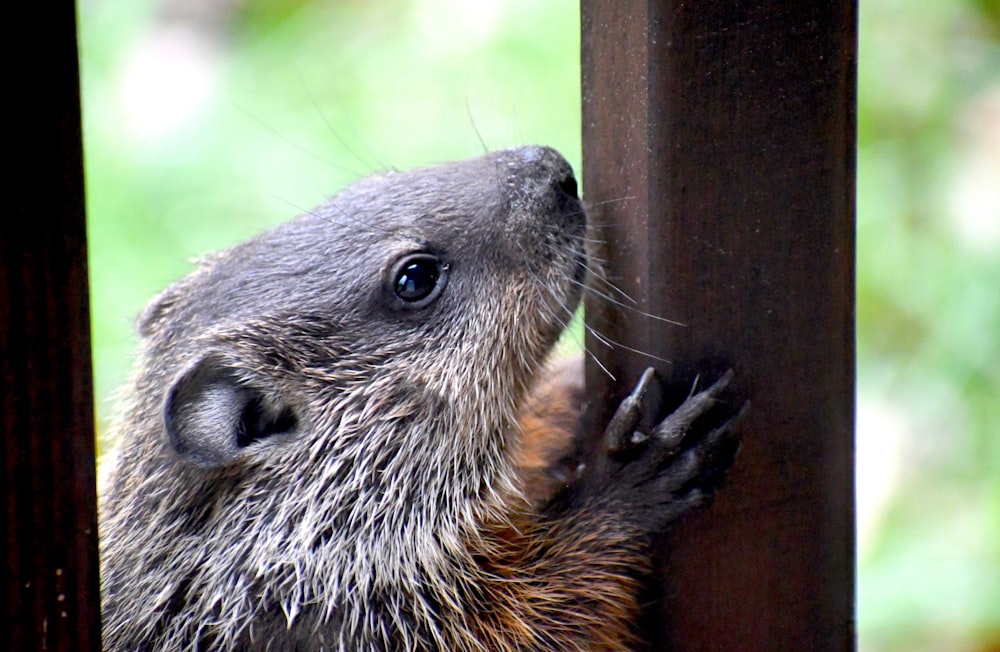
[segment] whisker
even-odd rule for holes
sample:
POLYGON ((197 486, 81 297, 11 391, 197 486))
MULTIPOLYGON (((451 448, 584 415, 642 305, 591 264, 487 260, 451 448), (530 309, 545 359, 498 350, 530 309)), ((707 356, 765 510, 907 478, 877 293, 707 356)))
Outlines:
MULTIPOLYGON (((367 170, 380 169, 385 170, 386 168, 384 164, 376 158, 376 163, 379 167, 372 166, 370 162, 364 159, 346 140, 337 129, 333 127, 309 88, 307 85, 305 89, 314 108, 329 132, 346 152, 365 167, 367 170)), ((364 176, 360 174, 352 173, 357 177, 364 176)))
MULTIPOLYGON (((563 326, 564 332, 568 331, 575 313, 559 299, 549 287, 543 284, 542 285, 563 310, 565 310, 570 316, 570 321, 564 321, 562 317, 554 313, 547 307, 543 306, 543 309, 555 320, 563 326)), ((614 382, 618 381, 616 378, 601 361, 597 355, 586 346, 586 339, 579 343, 581 350, 594 361, 594 363, 614 382)), ((580 321, 586 331, 591 329, 584 320, 580 321)))
POLYGON ((600 342, 610 348, 618 347, 645 357, 668 364, 673 364, 671 360, 631 347, 599 333, 592 327, 584 323, 586 330, 600 342))
POLYGON ((585 206, 590 207, 597 207, 615 203, 618 203, 630 200, 636 199, 636 196, 621 196, 623 197, 612 198, 596 202, 592 202, 588 200, 584 202, 585 206))
POLYGON ((571 279, 573 283, 584 288, 588 292, 592 293, 614 305, 644 317, 677 326, 686 327, 686 324, 653 314, 625 304, 602 292, 582 282, 571 279))
POLYGON ((609 260, 598 257, 590 251, 587 257, 588 262, 596 263, 596 267, 584 264, 584 267, 588 275, 588 282, 594 283, 599 282, 620 296, 634 305, 638 306, 639 302, 612 282, 606 277, 605 270, 609 260))
POLYGON ((612 382, 617 382, 616 378, 600 360, 595 354, 585 347, 584 346, 583 350, 593 361, 608 377, 612 382))
POLYGON ((472 112, 468 98, 466 98, 465 105, 467 116, 474 132, 482 148, 483 155, 490 151, 479 129, 472 112))
POLYGON ((271 133, 282 141, 306 155, 334 169, 347 173, 357 178, 364 175, 342 164, 337 163, 292 140, 273 127, 264 120, 260 118, 236 102, 235 100, 229 99, 229 103, 236 109, 271 133))
POLYGON ((586 244, 599 245, 603 244, 605 242, 603 240, 580 235, 570 235, 566 238, 573 241, 581 242, 586 244))
MULTIPOLYGON (((599 282, 609 289, 637 307, 640 303, 605 277, 604 272, 604 266, 608 261, 590 256, 590 259, 598 265, 597 270, 587 265, 585 268, 588 274, 588 280, 585 282, 591 284, 599 282)), ((592 288, 597 291, 596 287, 592 288)))

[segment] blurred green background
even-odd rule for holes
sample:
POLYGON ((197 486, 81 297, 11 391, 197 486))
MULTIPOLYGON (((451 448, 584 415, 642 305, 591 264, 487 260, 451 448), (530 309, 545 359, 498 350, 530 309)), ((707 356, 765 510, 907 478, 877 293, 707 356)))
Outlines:
MULTIPOLYGON (((535 142, 556 146, 580 169, 579 24, 577 0, 396 0, 323 2, 306 0, 79 0, 98 415, 102 432, 113 415, 113 392, 126 378, 135 344, 131 322, 151 296, 190 269, 190 259, 233 243, 315 205, 350 181, 373 170, 472 156, 483 150, 535 142)), ((858 407, 859 619, 862 651, 1000 650, 1000 300, 1000 0, 864 0, 861 9, 858 181, 858 407)))

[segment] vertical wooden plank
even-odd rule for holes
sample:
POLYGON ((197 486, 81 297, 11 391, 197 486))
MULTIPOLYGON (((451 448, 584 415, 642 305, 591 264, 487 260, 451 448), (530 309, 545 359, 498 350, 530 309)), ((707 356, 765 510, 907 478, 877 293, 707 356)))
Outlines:
POLYGON ((15 3, 7 9, 7 24, 17 30, 17 37, 5 39, 7 132, 5 137, 4 218, 0 224, 0 400, 3 416, 6 517, 7 607, 4 622, 6 650, 100 650, 100 625, 94 443, 80 111, 74 2, 55 3, 15 3))
POLYGON ((665 540, 659 600, 647 627, 657 650, 850 650, 855 648, 854 604, 853 425, 854 403, 854 186, 856 7, 854 0, 810 4, 791 0, 704 2, 665 0, 631 4, 582 0, 584 194, 602 228, 609 276, 647 312, 684 323, 677 327, 588 298, 587 320, 600 332, 628 346, 673 361, 669 365, 588 339, 588 347, 619 380, 613 383, 594 363, 588 369, 588 392, 607 398, 591 405, 590 419, 599 424, 645 366, 653 364, 667 382, 667 403, 678 404, 700 372, 732 366, 738 372, 734 390, 754 404, 742 428, 745 449, 713 508, 686 521, 665 540))

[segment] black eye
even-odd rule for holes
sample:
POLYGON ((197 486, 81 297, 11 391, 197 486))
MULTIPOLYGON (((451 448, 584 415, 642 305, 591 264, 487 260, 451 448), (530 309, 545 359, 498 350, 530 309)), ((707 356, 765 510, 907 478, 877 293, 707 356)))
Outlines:
POLYGON ((409 307, 422 307, 429 304, 439 295, 445 284, 447 268, 437 257, 430 254, 423 253, 409 255, 403 258, 395 265, 391 283, 391 288, 395 296, 409 307))

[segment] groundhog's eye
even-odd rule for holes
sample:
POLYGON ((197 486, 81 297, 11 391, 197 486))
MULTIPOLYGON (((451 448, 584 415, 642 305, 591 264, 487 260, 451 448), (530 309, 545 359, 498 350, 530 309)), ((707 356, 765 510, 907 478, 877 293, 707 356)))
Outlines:
POLYGON ((395 264, 391 282, 391 288, 395 296, 408 307, 418 308, 427 305, 436 299, 445 285, 447 274, 447 268, 440 259, 433 255, 425 253, 407 255, 395 264))

